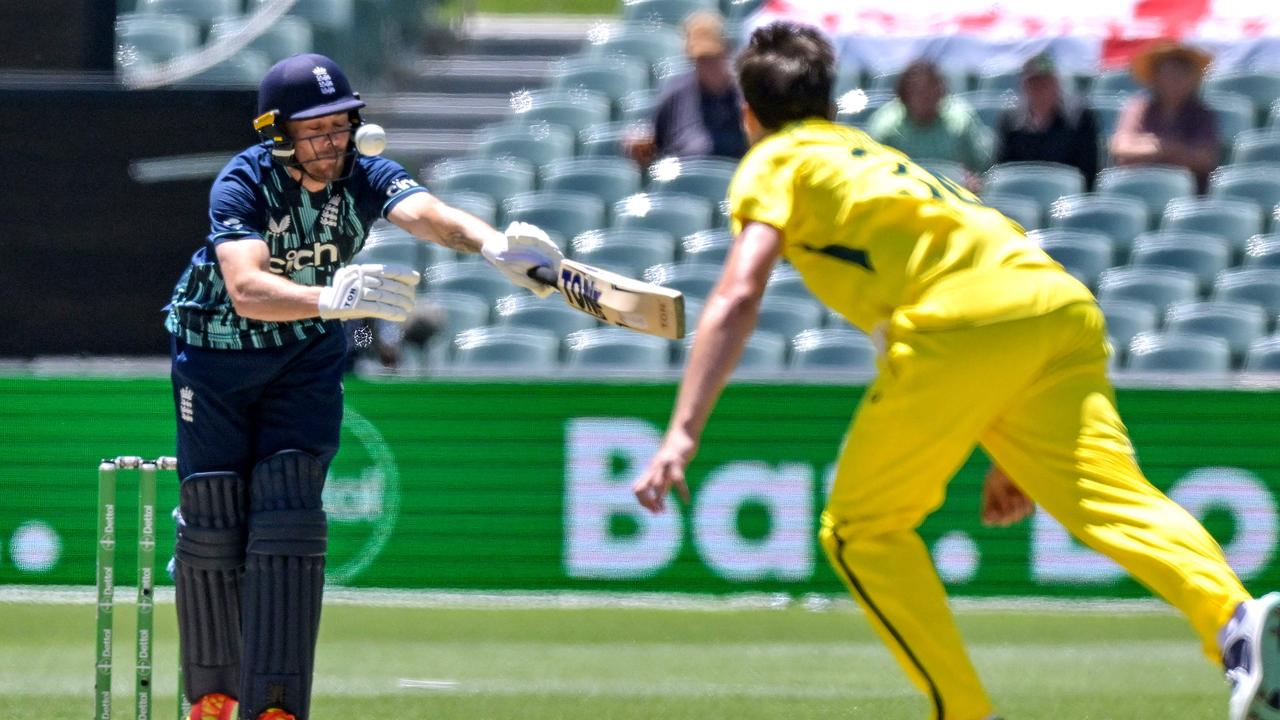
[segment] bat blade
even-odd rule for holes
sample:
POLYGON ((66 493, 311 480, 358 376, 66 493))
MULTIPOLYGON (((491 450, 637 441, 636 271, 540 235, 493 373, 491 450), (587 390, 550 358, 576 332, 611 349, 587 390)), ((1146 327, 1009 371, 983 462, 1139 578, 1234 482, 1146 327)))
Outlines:
POLYGON ((567 304, 606 323, 669 339, 681 339, 685 333, 684 297, 679 291, 630 278, 607 270, 571 260, 562 260, 559 275, 554 275, 550 268, 536 268, 532 276, 549 285, 554 284, 567 304))

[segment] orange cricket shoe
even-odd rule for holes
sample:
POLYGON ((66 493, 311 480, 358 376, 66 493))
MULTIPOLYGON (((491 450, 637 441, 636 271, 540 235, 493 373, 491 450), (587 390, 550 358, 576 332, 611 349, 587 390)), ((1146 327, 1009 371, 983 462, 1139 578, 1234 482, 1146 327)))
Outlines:
POLYGON ((236 699, 221 693, 212 693, 204 696, 191 707, 188 720, 237 720, 238 714, 238 703, 236 699))
POLYGON ((296 720, 295 716, 279 708, 269 708, 259 715, 258 720, 296 720))

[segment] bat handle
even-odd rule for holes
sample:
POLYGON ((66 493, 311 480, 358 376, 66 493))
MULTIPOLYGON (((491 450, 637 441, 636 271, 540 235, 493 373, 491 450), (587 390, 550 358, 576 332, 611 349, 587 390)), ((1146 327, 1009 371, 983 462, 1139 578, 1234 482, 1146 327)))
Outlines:
POLYGON ((557 279, 554 269, 548 266, 537 266, 529 269, 528 276, 546 285, 553 286, 557 285, 557 279))

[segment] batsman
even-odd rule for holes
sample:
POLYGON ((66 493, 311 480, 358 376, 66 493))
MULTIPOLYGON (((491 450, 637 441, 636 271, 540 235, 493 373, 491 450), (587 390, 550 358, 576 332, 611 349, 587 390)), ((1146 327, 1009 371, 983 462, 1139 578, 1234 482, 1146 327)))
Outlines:
POLYGON ((362 122, 363 103, 340 68, 326 56, 306 54, 284 59, 269 70, 259 86, 257 128, 261 141, 234 157, 217 176, 210 194, 210 232, 175 286, 165 325, 171 335, 172 383, 176 414, 180 504, 174 566, 182 667, 192 720, 306 720, 309 716, 314 657, 323 595, 327 524, 321 498, 328 466, 338 449, 343 407, 342 373, 348 344, 340 321, 365 319, 404 320, 413 307, 418 272, 405 266, 349 264, 376 220, 384 218, 419 238, 463 252, 478 252, 513 282, 543 296, 553 291, 528 275, 544 265, 557 272, 561 253, 539 228, 517 222, 504 233, 434 197, 395 162, 375 156, 381 148, 363 141, 373 127, 362 122))
POLYGON ((705 305, 673 415, 659 451, 633 489, 642 505, 659 513, 672 486, 688 497, 685 475, 709 415, 756 321, 769 274, 780 255, 791 262, 817 297, 879 342, 878 379, 868 388, 844 439, 819 538, 832 564, 910 680, 926 696, 933 720, 991 720, 997 712, 968 656, 918 526, 942 504, 948 480, 980 444, 996 463, 983 492, 983 519, 999 524, 1024 518, 1035 501, 1085 544, 1113 559, 1186 616, 1210 659, 1221 664, 1232 684, 1230 720, 1280 719, 1280 593, 1252 600, 1203 526, 1145 480, 1136 460, 1106 373, 1109 350, 1103 314, 1088 290, 1028 239, 1021 228, 955 184, 930 173, 863 133, 831 122, 834 54, 828 41, 813 28, 779 22, 756 30, 737 61, 747 134, 753 144, 730 184, 729 199, 736 238, 721 279, 705 305))

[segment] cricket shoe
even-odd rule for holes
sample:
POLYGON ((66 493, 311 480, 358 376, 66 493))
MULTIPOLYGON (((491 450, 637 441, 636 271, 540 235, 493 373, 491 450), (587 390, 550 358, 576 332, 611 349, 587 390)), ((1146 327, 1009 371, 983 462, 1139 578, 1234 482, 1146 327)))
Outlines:
POLYGON ((258 720, 296 720, 295 716, 280 708, 269 708, 263 712, 258 716, 258 720))
POLYGON ((1273 592, 1261 598, 1246 601, 1240 604, 1220 634, 1226 678, 1233 685, 1229 702, 1229 720, 1280 720, 1280 593, 1273 592))
POLYGON ((238 703, 236 699, 221 693, 205 694, 198 702, 193 704, 187 720, 236 720, 238 716, 238 703))

